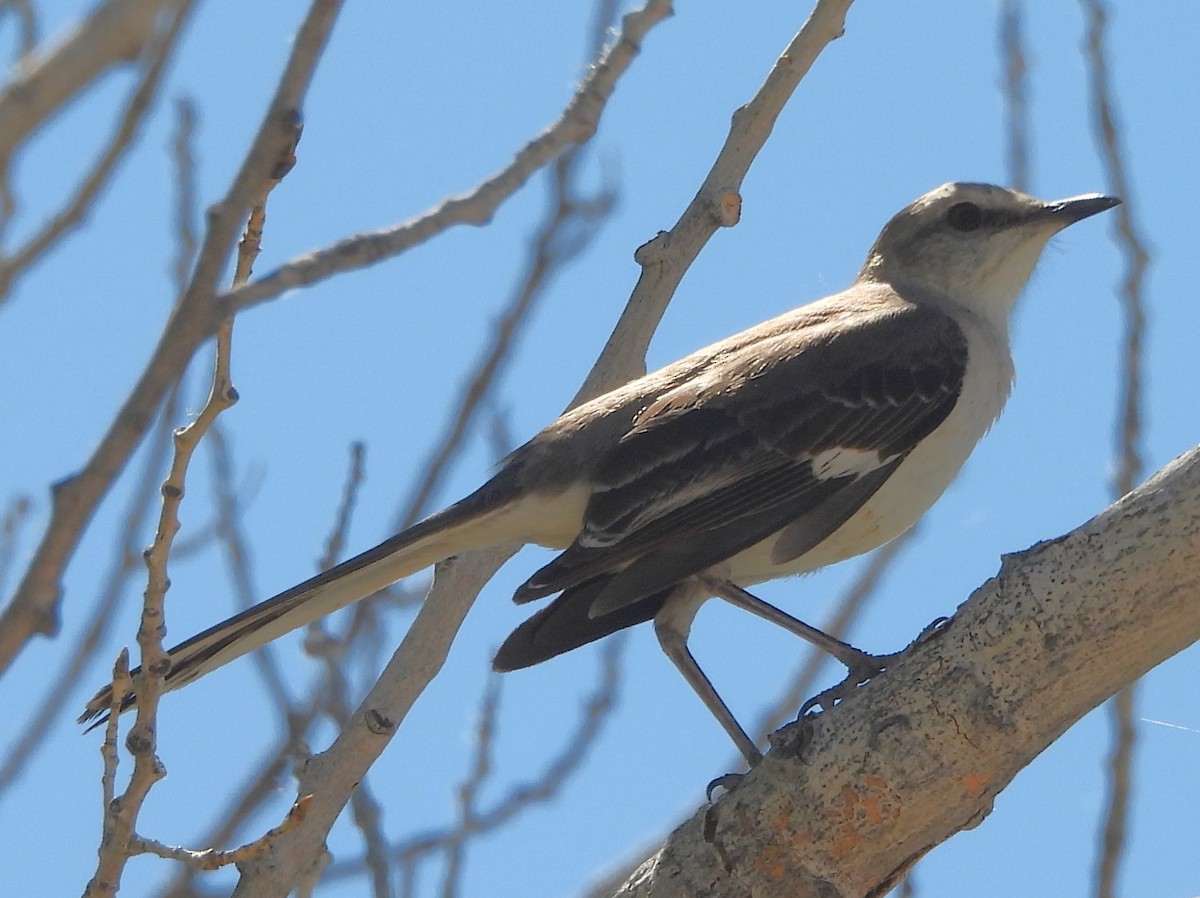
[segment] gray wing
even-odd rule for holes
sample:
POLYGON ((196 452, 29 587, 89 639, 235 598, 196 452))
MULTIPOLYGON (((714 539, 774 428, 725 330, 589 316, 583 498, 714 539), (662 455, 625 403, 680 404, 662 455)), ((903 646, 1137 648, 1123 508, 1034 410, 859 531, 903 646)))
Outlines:
POLYGON ((807 335, 781 335, 771 344, 754 346, 650 404, 598 466, 581 533, 570 547, 531 577, 515 594, 518 602, 540 598, 603 577, 603 590, 587 589, 593 617, 623 608, 724 560, 778 532, 774 560, 781 564, 806 552, 847 520, 891 474, 909 452, 947 418, 960 393, 967 357, 965 337, 953 321, 935 310, 912 307, 815 340, 807 335))

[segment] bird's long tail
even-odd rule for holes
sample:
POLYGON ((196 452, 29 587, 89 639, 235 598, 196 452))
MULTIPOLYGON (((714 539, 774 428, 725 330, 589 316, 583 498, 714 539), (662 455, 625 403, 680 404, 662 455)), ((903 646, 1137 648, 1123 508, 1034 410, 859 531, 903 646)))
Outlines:
MULTIPOLYGON (((498 478, 465 499, 399 533, 379 545, 203 631, 169 650, 170 667, 165 678, 165 691, 176 689, 271 641, 459 552, 521 538, 507 519, 517 497, 497 483, 498 478)), ((105 721, 112 706, 111 684, 100 690, 88 703, 78 722, 96 721, 95 726, 105 721)), ((120 712, 136 704, 136 694, 130 693, 121 698, 120 712)))

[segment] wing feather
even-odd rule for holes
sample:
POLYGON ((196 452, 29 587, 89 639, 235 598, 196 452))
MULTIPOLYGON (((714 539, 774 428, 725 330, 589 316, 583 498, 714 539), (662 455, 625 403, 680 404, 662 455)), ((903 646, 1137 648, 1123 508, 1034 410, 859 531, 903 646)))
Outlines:
POLYGON ((520 587, 515 599, 526 602, 608 576, 607 587, 591 599, 593 616, 636 602, 730 557, 776 532, 786 532, 780 557, 795 557, 832 533, 866 501, 914 447, 944 421, 958 400, 967 361, 966 339, 954 321, 933 309, 914 306, 811 341, 797 334, 714 361, 712 368, 649 404, 597 467, 581 533, 574 543, 520 587))

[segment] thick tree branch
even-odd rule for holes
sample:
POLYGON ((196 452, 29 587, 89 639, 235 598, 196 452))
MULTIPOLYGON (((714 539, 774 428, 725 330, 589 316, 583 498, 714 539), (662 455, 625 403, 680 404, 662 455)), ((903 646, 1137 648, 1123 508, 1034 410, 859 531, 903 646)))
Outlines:
POLYGON ((765 761, 718 802, 699 811, 615 894, 623 896, 744 896, 752 893, 809 896, 879 896, 892 888, 919 857, 960 830, 979 825, 1010 780, 1077 720, 1137 677, 1200 639, 1200 446, 1165 467, 1147 483, 1071 533, 1004 558, 999 574, 975 591, 948 627, 915 646, 900 664, 836 709, 780 730, 765 761))

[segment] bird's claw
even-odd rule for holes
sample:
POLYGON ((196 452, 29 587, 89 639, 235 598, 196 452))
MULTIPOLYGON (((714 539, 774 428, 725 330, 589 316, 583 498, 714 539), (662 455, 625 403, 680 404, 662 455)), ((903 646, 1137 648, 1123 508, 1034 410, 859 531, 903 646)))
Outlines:
MULTIPOLYGON (((799 712, 797 719, 803 718, 807 713, 818 706, 822 711, 827 711, 846 698, 858 687, 865 684, 887 670, 894 662, 907 653, 908 649, 887 655, 871 655, 863 653, 852 663, 848 664, 848 674, 841 682, 817 694, 804 703, 799 712)), ((942 616, 935 619, 923 629, 909 648, 920 645, 945 633, 953 623, 954 618, 942 616)))
POLYGON ((862 660, 850 667, 847 676, 839 683, 819 693, 808 700, 801 707, 797 719, 801 719, 814 708, 818 707, 823 711, 827 711, 846 698, 856 689, 886 671, 895 660, 902 656, 905 652, 898 652, 887 655, 863 655, 862 660))
POLYGON ((712 780, 706 787, 706 797, 710 805, 713 801, 713 794, 718 789, 723 789, 727 792, 731 791, 741 782, 745 775, 741 773, 727 773, 712 780))

